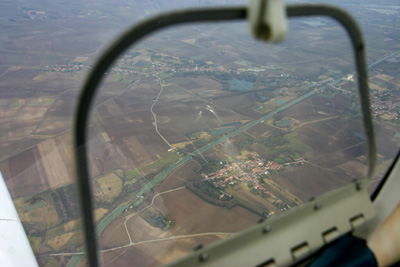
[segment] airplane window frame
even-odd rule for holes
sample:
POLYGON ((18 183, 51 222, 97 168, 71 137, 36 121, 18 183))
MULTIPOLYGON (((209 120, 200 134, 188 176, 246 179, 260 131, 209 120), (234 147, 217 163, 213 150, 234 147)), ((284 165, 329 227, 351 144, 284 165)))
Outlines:
MULTIPOLYGON (((127 31, 105 51, 89 75, 83 87, 75 113, 74 128, 74 145, 76 169, 78 180, 82 214, 84 218, 84 224, 87 253, 90 266, 95 266, 99 264, 97 252, 96 236, 93 217, 92 191, 89 178, 86 144, 87 144, 87 126, 93 100, 97 89, 104 75, 116 59, 125 51, 144 37, 160 29, 179 24, 199 22, 234 21, 248 19, 248 11, 246 6, 234 7, 209 8, 186 10, 180 10, 162 14, 146 20, 134 26, 127 31)), ((334 6, 319 4, 303 4, 299 5, 290 5, 286 6, 287 17, 322 16, 327 16, 334 19, 342 25, 350 37, 355 59, 359 93, 365 131, 368 142, 368 174, 364 184, 373 176, 376 163, 376 153, 375 140, 372 119, 371 115, 365 54, 365 46, 361 32, 355 20, 346 12, 334 6)))

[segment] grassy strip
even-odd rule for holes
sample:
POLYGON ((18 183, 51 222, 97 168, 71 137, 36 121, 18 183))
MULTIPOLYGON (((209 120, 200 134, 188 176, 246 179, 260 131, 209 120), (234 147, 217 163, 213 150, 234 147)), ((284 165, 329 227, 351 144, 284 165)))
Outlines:
POLYGON ((295 149, 295 150, 299 152, 303 152, 309 150, 311 150, 311 147, 307 145, 301 141, 296 138, 296 134, 294 133, 288 133, 290 134, 286 134, 284 137, 289 143, 290 141, 290 146, 295 149))
POLYGON ((147 165, 139 168, 140 171, 142 171, 160 167, 170 166, 172 164, 176 162, 180 159, 181 159, 181 156, 180 156, 174 152, 170 152, 165 156, 163 157, 158 160, 147 165))

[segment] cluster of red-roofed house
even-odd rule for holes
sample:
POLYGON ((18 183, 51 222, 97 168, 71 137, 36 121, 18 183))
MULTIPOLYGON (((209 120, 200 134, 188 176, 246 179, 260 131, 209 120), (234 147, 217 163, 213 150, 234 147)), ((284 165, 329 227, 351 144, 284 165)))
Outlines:
MULTIPOLYGON (((217 187, 224 187, 228 185, 232 185, 238 182, 242 182, 247 183, 251 182, 255 184, 255 188, 261 190, 263 189, 259 182, 261 175, 269 175, 271 170, 280 170, 284 166, 272 161, 267 161, 259 156, 256 152, 252 152, 253 159, 249 159, 229 164, 228 162, 219 170, 214 172, 207 175, 208 178, 214 180, 213 184, 217 187)), ((223 164, 221 161, 221 165, 223 164)))
MULTIPOLYGON (((214 186, 222 189, 237 183, 244 183, 250 187, 262 192, 262 193, 271 197, 273 204, 283 211, 292 208, 266 188, 266 184, 261 182, 263 177, 270 175, 270 171, 280 170, 286 166, 290 165, 290 163, 280 164, 273 161, 268 161, 260 157, 256 152, 251 152, 252 159, 243 160, 238 162, 231 163, 227 162, 223 166, 223 162, 221 162, 222 168, 205 176, 209 180, 211 180, 214 186)), ((221 190, 220 198, 226 197, 228 194, 221 190)), ((302 164, 304 160, 293 162, 302 164)))

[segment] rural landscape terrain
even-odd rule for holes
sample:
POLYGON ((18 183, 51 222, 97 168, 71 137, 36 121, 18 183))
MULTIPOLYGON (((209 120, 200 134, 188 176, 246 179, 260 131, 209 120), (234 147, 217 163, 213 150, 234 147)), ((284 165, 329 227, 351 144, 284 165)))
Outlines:
MULTIPOLYGON (((255 40, 250 36, 245 22, 189 24, 154 33, 126 52, 107 72, 94 101, 89 125, 88 147, 97 238, 103 265, 159 266, 190 253, 196 246, 209 244, 228 237, 255 224, 259 219, 267 219, 296 208, 311 199, 365 176, 368 169, 367 148, 362 121, 352 50, 348 36, 335 21, 322 17, 290 19, 288 38, 281 44, 266 44, 255 40)), ((73 116, 82 84, 98 58, 111 41, 130 25, 146 17, 170 9, 212 4, 208 0, 142 1, 6 1, 0 3, 2 33, 0 40, 0 169, 40 266, 86 266, 85 244, 76 180, 72 142, 73 116)), ((360 23, 366 38, 370 94, 378 151, 378 168, 370 184, 371 193, 392 162, 400 143, 400 7, 396 1, 386 0, 378 4, 374 1, 331 1, 352 13, 360 23)), ((223 0, 213 1, 212 5, 236 5, 248 2, 223 0)))

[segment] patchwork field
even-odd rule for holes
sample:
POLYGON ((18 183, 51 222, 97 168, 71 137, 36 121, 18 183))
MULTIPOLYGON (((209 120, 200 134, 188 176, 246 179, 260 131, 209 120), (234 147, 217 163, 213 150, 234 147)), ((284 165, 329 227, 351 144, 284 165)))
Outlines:
POLYGON ((208 232, 222 232, 233 233, 244 229, 256 223, 259 217, 256 215, 240 207, 236 207, 230 210, 206 203, 198 197, 186 189, 175 191, 158 198, 154 201, 154 206, 160 210, 166 217, 173 219, 177 224, 170 230, 173 235, 178 235, 199 233, 208 232))
POLYGON ((133 245, 127 248, 104 252, 102 254, 102 259, 105 264, 130 265, 141 266, 158 266, 179 258, 189 253, 198 244, 207 245, 220 239, 220 236, 211 235, 209 236, 204 236, 160 241, 138 244, 133 245))
MULTIPOLYGON (((98 238, 104 265, 159 266, 188 253, 198 244, 207 245, 255 224, 265 209, 277 213, 325 192, 344 185, 365 174, 367 167, 365 136, 358 112, 357 95, 353 74, 353 58, 348 37, 333 21, 319 18, 290 20, 291 33, 282 45, 266 45, 249 37, 246 23, 240 22, 183 25, 153 34, 127 52, 109 69, 96 97, 88 127, 88 147, 90 175, 93 179, 96 222, 103 228, 98 238), (210 186, 202 193, 210 193, 215 201, 199 197, 187 189, 188 183, 201 182, 210 186), (233 196, 246 207, 222 208, 233 196), (246 126, 277 108, 282 108, 280 112, 268 115, 251 128, 246 126), (241 161, 251 161, 244 168, 228 169, 241 161), (291 101, 311 92, 315 94, 292 105, 291 101), (235 80, 246 85, 235 90, 230 82, 235 80), (235 179, 242 180, 237 183, 229 183, 235 179), (206 146, 213 141, 212 149, 206 146)), ((136 20, 168 9, 194 5, 191 1, 175 1, 155 4, 148 1, 80 2, 57 1, 50 5, 43 0, 29 2, 7 1, 0 3, 4 33, 0 38, 0 167, 41 266, 66 266, 71 261, 78 266, 88 265, 77 257, 56 253, 75 252, 82 248, 82 229, 76 190, 71 136, 72 122, 80 88, 99 55, 121 30, 136 20)), ((368 62, 374 64, 369 71, 378 147, 378 171, 371 188, 386 171, 400 144, 399 107, 399 48, 396 36, 397 28, 388 23, 388 15, 346 4, 359 20, 366 32, 368 62)))
POLYGON ((160 228, 151 226, 151 225, 142 218, 137 215, 130 218, 126 221, 127 228, 129 232, 129 234, 133 243, 135 243, 148 240, 153 240, 160 239, 172 236, 171 232, 161 230, 160 228))
POLYGON ((164 153, 170 148, 160 137, 154 129, 154 127, 151 122, 150 113, 150 109, 145 111, 145 110, 119 116, 102 118, 101 121, 104 128, 110 138, 113 145, 119 151, 121 151, 123 156, 136 167, 143 166, 158 159, 155 155, 164 153), (147 149, 140 149, 144 147, 147 149))
POLYGON ((184 255, 190 251, 195 245, 200 244, 206 245, 230 235, 222 233, 236 232, 255 223, 258 217, 242 208, 235 208, 232 210, 223 209, 206 203, 185 189, 164 194, 156 198, 154 202, 154 206, 167 216, 175 221, 176 225, 166 232, 152 226, 144 220, 138 215, 117 220, 102 234, 100 241, 103 247, 109 247, 122 246, 129 243, 127 233, 123 222, 126 221, 127 229, 133 243, 129 247, 102 253, 103 260, 113 260, 125 262, 126 258, 120 258, 118 255, 132 252, 135 257, 129 262, 134 262, 158 265, 161 262, 168 262, 184 255), (210 218, 213 218, 214 224, 208 224, 210 218), (175 201, 180 198, 179 204, 175 201))
POLYGON ((117 219, 110 223, 110 224, 101 234, 98 238, 99 245, 101 249, 114 247, 121 246, 129 244, 129 240, 124 224, 125 219, 126 218, 122 217, 117 219))
POLYGON ((256 99, 254 95, 239 95, 235 96, 229 96, 218 98, 219 99, 212 101, 215 105, 224 107, 233 111, 239 114, 252 119, 255 119, 260 117, 260 113, 254 111, 254 104, 256 101, 256 99))
POLYGON ((162 192, 170 190, 184 186, 186 183, 191 181, 203 179, 203 177, 199 174, 195 173, 195 170, 197 170, 201 168, 200 164, 195 160, 189 160, 189 161, 180 167, 175 169, 175 171, 169 175, 166 179, 159 187, 156 192, 162 192))
POLYGON ((112 203, 116 197, 117 198, 120 194, 122 189, 122 182, 121 178, 117 176, 117 174, 113 172, 95 179, 94 194, 94 196, 98 202, 112 203))
POLYGON ((20 196, 29 195, 49 189, 54 189, 74 182, 74 170, 71 168, 72 164, 72 154, 71 137, 68 132, 55 138, 42 142, 37 145, 22 152, 18 155, 10 158, 0 163, 2 173, 11 192, 16 196, 20 196))
POLYGON ((40 206, 30 209, 32 210, 24 210, 25 202, 24 204, 23 198, 19 198, 15 200, 14 204, 17 210, 21 221, 25 223, 32 224, 40 224, 44 228, 50 228, 55 226, 59 224, 60 219, 54 206, 51 205, 51 203, 43 203, 45 204, 40 206))
POLYGON ((45 172, 51 188, 54 189, 63 185, 73 182, 73 178, 75 175, 73 168, 71 168, 73 160, 73 153, 71 145, 71 137, 69 134, 65 134, 53 139, 43 142, 38 145, 38 149, 41 157, 38 157, 36 162, 42 161, 45 172))
POLYGON ((209 98, 206 96, 210 95, 210 97, 215 97, 214 93, 212 92, 217 92, 221 93, 222 85, 216 81, 212 79, 204 77, 205 78, 189 77, 180 77, 176 78, 173 78, 168 80, 168 81, 176 84, 182 88, 184 88, 189 91, 196 94, 200 94, 204 98, 209 98), (205 95, 204 92, 208 92, 205 95))
POLYGON ((242 185, 236 186, 234 190, 227 190, 227 192, 232 194, 238 201, 240 203, 247 204, 246 206, 252 207, 255 211, 261 214, 266 210, 273 211, 277 212, 279 210, 268 201, 260 196, 254 194, 250 192, 250 190, 247 186, 240 184, 242 185))

